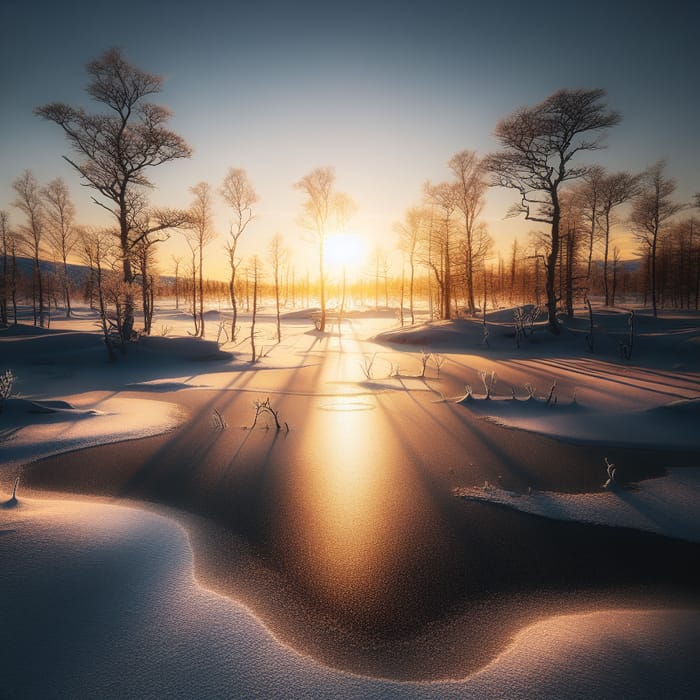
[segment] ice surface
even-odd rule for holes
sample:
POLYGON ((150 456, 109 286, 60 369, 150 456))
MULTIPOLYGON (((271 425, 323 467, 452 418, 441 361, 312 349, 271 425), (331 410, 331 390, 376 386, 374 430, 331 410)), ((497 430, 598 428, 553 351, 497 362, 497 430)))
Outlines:
POLYGON ((691 658, 700 641, 700 612, 684 610, 645 611, 615 610, 553 618, 523 629, 500 656, 472 677, 455 682, 403 683, 362 677, 329 669, 279 643, 249 611, 236 602, 202 589, 194 579, 190 546, 185 531, 173 521, 148 511, 92 502, 21 500, 16 508, 4 509, 0 541, 3 569, 0 579, 0 671, 3 695, 8 697, 193 698, 412 698, 511 699, 564 698, 695 698, 700 670, 691 658))

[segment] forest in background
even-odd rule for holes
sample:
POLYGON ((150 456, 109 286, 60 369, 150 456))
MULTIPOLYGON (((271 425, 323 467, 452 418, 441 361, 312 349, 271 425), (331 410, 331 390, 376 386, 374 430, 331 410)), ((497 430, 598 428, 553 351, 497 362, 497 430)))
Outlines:
POLYGON ((115 217, 112 229, 81 226, 67 183, 59 178, 43 185, 27 170, 12 183, 17 198, 0 212, 0 325, 17 323, 17 305, 31 304, 34 325, 48 325, 52 309, 70 317, 72 300, 79 298, 99 311, 104 333, 125 343, 134 333, 135 312, 143 313, 143 332, 150 334, 155 298, 169 297, 192 314, 195 335, 204 336, 204 304, 231 309, 231 338, 237 337, 237 311, 255 309, 260 300, 274 300, 278 309, 319 306, 323 331, 326 310, 356 306, 398 308, 401 324, 416 322, 415 308, 428 309, 431 319, 448 319, 506 305, 532 304, 546 310, 551 331, 557 332, 556 313, 574 314, 574 307, 594 301, 609 306, 633 303, 658 308, 698 309, 700 290, 699 192, 691 203, 676 200, 677 185, 662 160, 640 173, 613 171, 583 162, 582 156, 603 147, 603 135, 623 119, 607 106, 604 90, 560 90, 535 106, 520 108, 494 126, 502 150, 482 156, 468 149, 454 154, 448 163, 452 178, 441 183, 425 182, 422 201, 402 214, 395 226, 401 263, 386 249, 376 247, 362 270, 327 270, 325 248, 334 232, 346 230, 356 208, 351 194, 338 191, 333 167, 318 167, 291 185, 302 195, 297 223, 315 239, 318 249, 316 270, 300 269, 282 236, 276 235, 266 251, 241 257, 239 244, 256 215, 257 193, 244 168, 231 168, 218 188, 204 181, 190 187, 191 207, 180 210, 151 207, 149 170, 190 154, 188 143, 166 127, 169 111, 146 100, 161 89, 162 79, 131 65, 115 48, 88 64, 88 93, 107 110, 93 114, 60 102, 36 108, 36 114, 60 126, 77 157, 64 157, 94 194, 94 202, 115 217), (509 251, 496 250, 481 215, 490 187, 514 189, 519 201, 503 216, 521 216, 536 228, 516 238, 509 251), (186 241, 189 255, 158 260, 158 245, 176 234, 186 241), (226 258, 230 273, 226 281, 207 276, 205 252, 226 258), (213 227, 213 212, 218 201, 225 203, 231 224, 223 245, 213 227), (636 243, 633 252, 622 243, 631 239, 636 243))

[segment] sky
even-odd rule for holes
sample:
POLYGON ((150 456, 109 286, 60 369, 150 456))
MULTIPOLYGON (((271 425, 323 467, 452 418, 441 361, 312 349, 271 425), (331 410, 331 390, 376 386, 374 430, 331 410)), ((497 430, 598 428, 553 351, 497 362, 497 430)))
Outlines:
MULTIPOLYGON (((667 174, 678 179, 678 199, 688 202, 700 188, 700 151, 696 40, 700 8, 694 0, 651 2, 539 2, 530 7, 514 0, 405 2, 218 2, 202 0, 196 3, 126 0, 118 4, 69 0, 61 3, 3 0, 0 10, 3 38, 0 44, 0 208, 8 209, 12 223, 22 219, 13 204, 12 182, 28 168, 44 183, 60 175, 70 185, 81 223, 108 223, 62 155, 71 153, 59 127, 32 115, 35 107, 55 100, 98 110, 87 94, 85 64, 113 46, 121 47, 128 61, 165 79, 163 91, 153 99, 173 110, 170 126, 193 146, 193 158, 154 168, 152 202, 158 206, 187 207, 192 199, 188 188, 203 180, 218 188, 229 167, 245 168, 259 195, 255 218, 242 243, 243 252, 266 254, 267 242, 278 231, 301 258, 311 244, 297 222, 303 196, 291 186, 314 167, 334 166, 338 189, 350 194, 359 208, 349 227, 367 238, 368 245, 394 246, 393 225, 408 208, 421 202, 423 182, 449 179, 447 160, 464 148, 484 154, 499 147, 492 134, 497 121, 522 105, 534 105, 559 88, 605 88, 609 106, 623 113, 623 122, 607 134, 608 149, 594 153, 594 160, 612 169, 642 170, 662 158, 667 159, 667 174)), ((484 217, 497 244, 505 249, 534 227, 529 221, 503 219, 514 193, 490 189, 484 217)), ((211 243, 208 256, 213 271, 223 258, 223 242, 211 243)), ((215 223, 222 237, 228 232, 228 215, 221 201, 215 223)), ((168 273, 168 256, 180 252, 181 241, 163 248, 161 269, 168 273)))

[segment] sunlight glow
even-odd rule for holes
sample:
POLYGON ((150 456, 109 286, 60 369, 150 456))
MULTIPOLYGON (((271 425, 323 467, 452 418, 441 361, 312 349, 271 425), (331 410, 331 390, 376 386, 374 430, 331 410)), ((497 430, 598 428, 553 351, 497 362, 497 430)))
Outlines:
POLYGON ((329 236, 325 243, 325 262, 330 271, 338 271, 343 270, 351 274, 359 273, 366 259, 366 247, 364 239, 358 234, 344 232, 329 236))

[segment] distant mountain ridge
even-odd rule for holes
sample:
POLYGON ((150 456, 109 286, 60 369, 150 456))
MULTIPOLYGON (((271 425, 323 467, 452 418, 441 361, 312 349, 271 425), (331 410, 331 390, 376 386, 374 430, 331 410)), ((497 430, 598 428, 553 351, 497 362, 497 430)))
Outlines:
MULTIPOLYGON (((83 264, 67 263, 67 271, 73 285, 80 286, 88 276, 90 272, 89 267, 83 264)), ((17 256, 16 258, 18 269, 23 276, 31 276, 34 268, 34 260, 31 258, 17 256)), ((50 274, 54 272, 61 272, 63 267, 63 263, 44 260, 40 260, 40 268, 43 274, 50 274)), ((170 282, 174 281, 174 277, 166 275, 161 275, 160 279, 166 282, 170 282)))

